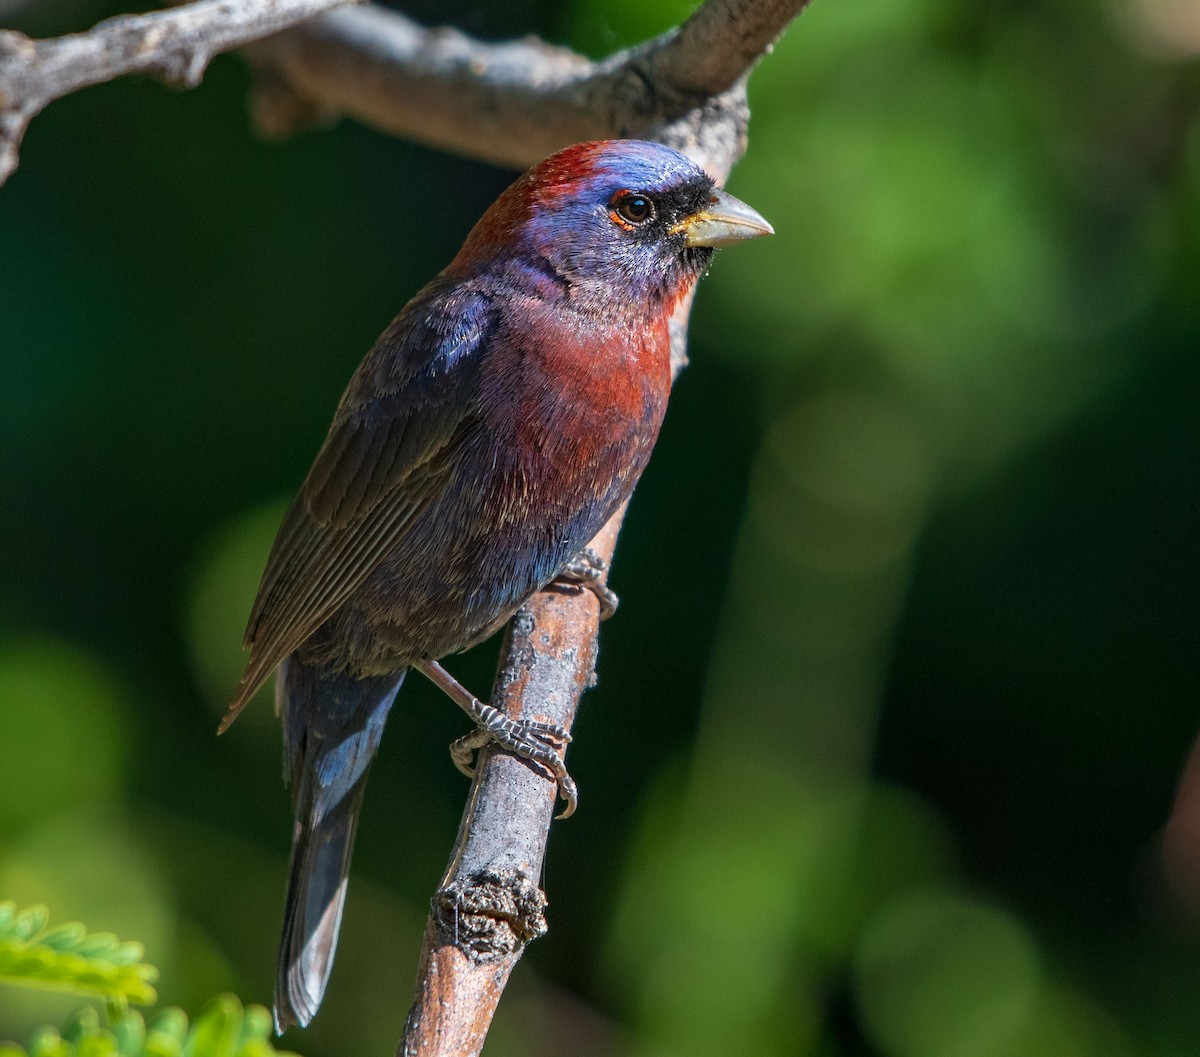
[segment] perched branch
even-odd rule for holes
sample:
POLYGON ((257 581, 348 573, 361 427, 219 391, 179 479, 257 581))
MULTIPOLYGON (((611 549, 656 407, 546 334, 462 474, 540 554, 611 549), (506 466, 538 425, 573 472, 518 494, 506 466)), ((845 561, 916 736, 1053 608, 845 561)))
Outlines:
POLYGON ((0 185, 16 169, 21 141, 31 119, 53 101, 78 90, 131 73, 146 73, 183 88, 196 86, 213 56, 293 26, 305 19, 343 5, 348 0, 202 0, 174 10, 116 17, 99 23, 87 32, 38 41, 14 31, 0 30, 0 185))
MULTIPOLYGON (((516 757, 486 750, 481 755, 453 855, 432 904, 423 942, 416 990, 399 1057, 465 1057, 479 1053, 503 989, 526 944, 546 932, 545 897, 537 886, 558 788, 516 757)), ((492 703, 514 717, 543 719, 570 729, 582 693, 594 678, 598 603, 592 593, 569 594, 546 591, 521 610, 509 626, 502 649, 503 664, 493 691, 492 703)), ((615 522, 607 550, 615 542, 615 522)))

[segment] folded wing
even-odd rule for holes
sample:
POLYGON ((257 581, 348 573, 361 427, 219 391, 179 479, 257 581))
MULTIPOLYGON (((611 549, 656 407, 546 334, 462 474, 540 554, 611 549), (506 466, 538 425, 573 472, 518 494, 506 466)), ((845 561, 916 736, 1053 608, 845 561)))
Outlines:
POLYGON ((479 423, 474 414, 478 354, 494 332, 493 312, 484 295, 431 285, 409 304, 377 342, 351 380, 324 443, 275 540, 244 637, 251 654, 219 729, 224 732, 275 668, 323 624, 384 559, 446 485, 479 423))

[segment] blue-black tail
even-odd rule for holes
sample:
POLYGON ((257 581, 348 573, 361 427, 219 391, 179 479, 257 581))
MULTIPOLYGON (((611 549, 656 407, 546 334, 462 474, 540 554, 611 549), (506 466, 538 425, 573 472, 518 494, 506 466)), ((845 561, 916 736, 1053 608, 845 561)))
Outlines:
POLYGON ((295 822, 284 922, 280 947, 274 1013, 276 1031, 282 1033, 290 1024, 308 1025, 321 1003, 332 966, 343 909, 353 843, 370 764, 375 755, 389 711, 405 673, 359 679, 302 663, 292 656, 279 667, 276 701, 283 724, 286 776, 292 782, 295 822))

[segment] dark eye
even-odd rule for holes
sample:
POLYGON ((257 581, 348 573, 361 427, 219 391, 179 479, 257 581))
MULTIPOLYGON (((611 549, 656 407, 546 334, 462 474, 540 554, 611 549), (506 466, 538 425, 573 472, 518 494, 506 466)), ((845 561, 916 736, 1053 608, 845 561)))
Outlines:
POLYGON ((614 209, 619 217, 630 224, 639 225, 653 218, 655 214, 655 209, 653 201, 644 195, 633 193, 623 193, 614 200, 614 209))

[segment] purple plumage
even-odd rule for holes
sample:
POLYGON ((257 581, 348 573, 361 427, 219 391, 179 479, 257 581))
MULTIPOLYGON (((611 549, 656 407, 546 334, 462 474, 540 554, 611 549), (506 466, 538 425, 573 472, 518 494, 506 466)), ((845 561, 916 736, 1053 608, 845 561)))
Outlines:
POLYGON ((221 728, 227 727, 273 670, 282 665, 276 692, 297 813, 275 1012, 277 1028, 311 1020, 325 991, 341 916, 354 833, 367 773, 389 709, 406 670, 467 648, 496 631, 525 599, 555 578, 626 499, 644 468, 661 425, 670 385, 668 321, 673 308, 707 266, 713 247, 771 231, 765 221, 674 150, 638 140, 575 145, 549 158, 518 179, 481 218, 452 262, 403 309, 356 370, 312 468, 278 533, 247 628, 250 658, 221 728))

